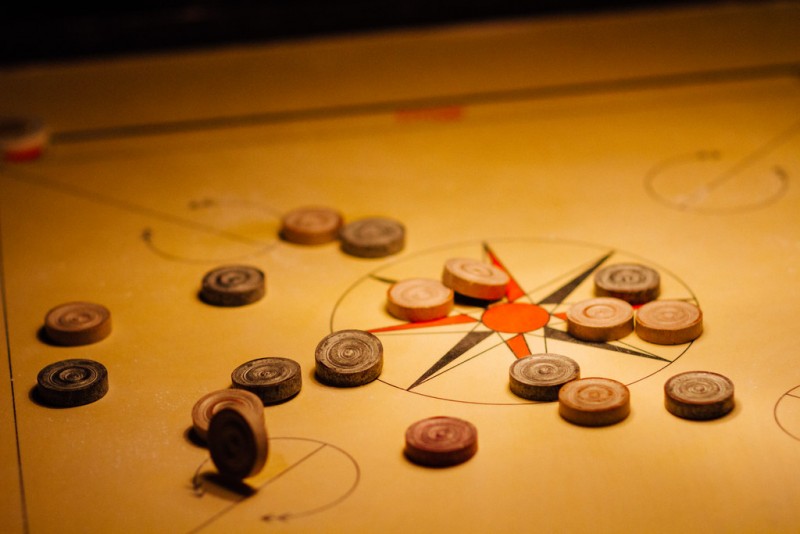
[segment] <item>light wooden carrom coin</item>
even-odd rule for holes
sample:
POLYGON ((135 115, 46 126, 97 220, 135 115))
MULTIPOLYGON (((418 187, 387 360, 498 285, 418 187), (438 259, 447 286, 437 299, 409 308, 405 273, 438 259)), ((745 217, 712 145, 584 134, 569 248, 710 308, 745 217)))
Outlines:
POLYGON ((704 371, 690 371, 673 376, 665 384, 665 407, 671 413, 682 418, 696 420, 708 420, 722 417, 731 411, 734 406, 734 384, 726 377, 716 373, 704 371))
POLYGON ((573 359, 557 354, 548 353, 532 355, 515 360, 509 368, 509 383, 511 391, 517 396, 530 400, 547 402, 557 400, 559 391, 564 384, 580 377, 579 365, 573 359))
POLYGON ((628 388, 623 384, 612 379, 592 377, 570 381, 559 390, 559 413, 565 420, 581 426, 605 426, 617 423, 625 419, 630 414, 630 396, 628 388))
POLYGON ((637 335, 642 339, 655 344, 672 345, 687 343, 699 337, 703 331, 703 320, 702 311, 696 306, 688 302, 675 300, 660 300, 647 303, 637 310, 635 330, 637 335))
POLYGON ((268 450, 267 432, 262 413, 257 415, 250 410, 239 406, 231 405, 222 409, 212 416, 209 425, 207 437, 210 455, 214 464, 221 475, 234 479, 241 479, 252 476, 260 472, 266 462, 268 450))
POLYGON ((37 376, 36 397, 44 404, 55 407, 73 407, 92 403, 102 398, 108 392, 108 373, 106 367, 102 364, 93 360, 83 359, 70 359, 53 363, 43 368, 37 376))
POLYGON ((327 243, 337 240, 343 223, 343 217, 338 211, 331 208, 319 206, 311 206, 294 209, 282 217, 280 234, 283 239, 293 243, 307 245, 315 245, 327 243))
POLYGON ((351 387, 364 385, 378 378, 383 368, 383 345, 375 335, 365 331, 350 329, 331 333, 320 341, 315 351, 316 369, 316 376, 322 382, 328 385, 340 387, 351 387))
POLYGON ((416 464, 432 467, 447 467, 462 463, 473 457, 477 451, 478 447, 477 429, 472 423, 455 417, 438 416, 417 421, 408 428, 405 435, 405 446, 404 453, 407 458, 416 464))
POLYGON ((300 365, 292 359, 277 357, 267 357, 251 360, 237 367, 231 374, 231 380, 234 388, 244 389, 258 396, 264 405, 274 404, 286 401, 298 394, 302 387, 302 378, 300 365))
POLYGON ((229 388, 208 393, 199 399, 193 407, 192 412, 193 428, 198 437, 204 441, 207 441, 207 434, 210 420, 217 412, 226 407, 234 405, 250 411, 256 415, 262 415, 264 407, 262 400, 252 392, 242 389, 229 388))
POLYGON ((495 266, 470 258, 451 258, 446 261, 442 276, 443 284, 459 294, 469 297, 482 300, 498 300, 504 296, 510 279, 507 273, 495 266))
POLYGON ((607 266, 597 271, 594 277, 595 293, 598 296, 613 297, 621 299, 631 304, 642 304, 657 298, 660 292, 660 276, 657 271, 649 267, 636 263, 621 263, 607 266))
POLYGON ((36 118, 10 117, 0 117, 0 153, 3 159, 10 161, 26 161, 38 158, 44 150, 49 140, 49 133, 43 121, 36 118))
POLYGON ((70 302, 58 306, 50 310, 46 315, 44 325, 45 334, 50 341, 61 345, 72 346, 90 344, 106 338, 111 333, 111 318, 110 311, 102 305, 88 302, 70 302))
POLYGON ((266 277, 262 271, 254 267, 243 265, 226 265, 211 270, 204 276, 200 295, 202 300, 209 304, 226 307, 232 307, 241 306, 253 303, 261 299, 266 293, 266 277))
POLYGON ((405 247, 405 227, 398 221, 383 217, 370 217, 348 223, 340 229, 341 250, 350 255, 365 258, 376 258, 383 257, 400 252, 405 247))
POLYGON ((454 306, 454 292, 437 280, 421 278, 414 278, 397 282, 390 287, 387 292, 387 309, 391 315, 403 320, 413 322, 427 321, 441 318, 447 316, 454 306))
POLYGON ((620 339, 634 331, 634 314, 633 307, 626 301, 611 297, 598 297, 579 302, 571 306, 567 312, 567 331, 574 337, 585 341, 602 342, 620 339))

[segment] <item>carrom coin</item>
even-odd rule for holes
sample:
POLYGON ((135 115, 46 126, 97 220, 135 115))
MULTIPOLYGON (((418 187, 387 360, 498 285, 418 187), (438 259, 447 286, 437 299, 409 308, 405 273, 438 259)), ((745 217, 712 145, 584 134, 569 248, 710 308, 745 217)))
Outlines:
POLYGON ((259 415, 263 413, 264 406, 262 401, 258 396, 251 392, 243 389, 230 388, 211 392, 200 398, 193 407, 192 412, 193 427, 198 437, 205 441, 207 440, 207 435, 210 419, 220 410, 231 405, 235 405, 259 415))
POLYGON ((497 267, 478 260, 467 258, 451 258, 446 261, 442 276, 443 284, 459 294, 469 297, 482 300, 498 300, 504 296, 510 279, 507 273, 497 267))
POLYGON ((672 345, 687 343, 699 337, 703 331, 703 318, 701 310, 696 306, 688 302, 676 300, 657 300, 648 303, 639 308, 636 313, 636 323, 635 327, 636 333, 641 339, 655 344, 672 345))
POLYGON ((318 206, 309 206, 295 209, 286 214, 282 219, 280 234, 283 239, 289 242, 305 245, 315 245, 328 243, 337 240, 343 223, 343 216, 336 210, 328 207, 318 206))
POLYGON ((400 281, 391 285, 387 292, 387 311, 396 318, 411 322, 418 322, 438 319, 447 316, 454 307, 454 292, 437 280, 422 278, 414 278, 400 281))
POLYGON ((228 265, 216 268, 208 272, 203 278, 200 296, 203 301, 216 306, 229 307, 241 306, 253 303, 261 299, 266 293, 266 278, 264 273, 255 267, 243 265, 228 265))
POLYGON ((614 297, 621 299, 631 304, 641 304, 651 301, 658 297, 660 290, 660 276, 657 270, 637 263, 620 263, 606 266, 597 271, 594 278, 596 296, 614 297))
POLYGON ((695 420, 707 420, 719 418, 730 412, 734 406, 734 384, 726 377, 716 373, 704 371, 690 371, 673 376, 665 384, 665 407, 671 413, 681 418, 695 420))
POLYGON ((598 297, 579 302, 571 306, 567 312, 567 329, 569 334, 578 339, 594 342, 603 342, 621 339, 634 331, 634 314, 633 307, 627 302, 618 298, 610 297, 598 297))
POLYGON ((383 217, 370 217, 348 223, 341 228, 340 232, 341 248, 343 252, 353 256, 365 258, 378 258, 388 256, 399 252, 405 247, 405 227, 398 221, 383 217))
POLYGON ((234 388, 244 389, 253 393, 259 397, 264 405, 279 403, 287 400, 298 394, 302 386, 302 378, 300 365, 292 359, 277 357, 266 357, 252 360, 237 367, 231 374, 231 380, 234 388))
POLYGON ((419 465, 434 467, 447 467, 462 463, 473 457, 477 451, 478 447, 477 429, 472 423, 455 417, 438 416, 424 419, 416 422, 409 426, 405 435, 405 445, 404 454, 411 461, 419 465))
POLYGON ((375 335, 365 331, 351 329, 334 332, 322 339, 315 350, 316 370, 316 377, 325 384, 340 387, 349 387, 365 385, 378 378, 382 370, 383 364, 383 345, 375 335))
POLYGON ((519 397, 530 400, 547 402, 558 400, 559 391, 564 384, 573 380, 580 378, 580 369, 578 363, 568 357, 557 354, 547 353, 527 356, 514 361, 509 370, 509 383, 511 391, 519 397))
POLYGON ((46 314, 44 325, 45 334, 49 340, 60 345, 73 346, 95 343, 107 337, 111 332, 111 318, 110 311, 102 305, 88 302, 70 302, 58 306, 52 309, 46 314))
POLYGON ((566 420, 572 423, 583 426, 605 426, 617 423, 625 419, 630 414, 630 396, 628 388, 623 384, 612 379, 592 377, 575 380, 567 383, 559 390, 559 414, 566 420))
POLYGON ((220 410, 212 416, 209 425, 207 438, 209 450, 212 460, 218 471, 222 476, 233 479, 243 479, 259 473, 265 465, 268 453, 267 432, 263 417, 263 413, 255 414, 250 410, 236 405, 229 405, 220 410))
POLYGON ((55 407, 73 407, 92 403, 102 398, 107 392, 109 387, 107 370, 104 365, 93 360, 83 359, 70 359, 53 363, 43 368, 38 374, 36 393, 38 400, 47 405, 55 407))

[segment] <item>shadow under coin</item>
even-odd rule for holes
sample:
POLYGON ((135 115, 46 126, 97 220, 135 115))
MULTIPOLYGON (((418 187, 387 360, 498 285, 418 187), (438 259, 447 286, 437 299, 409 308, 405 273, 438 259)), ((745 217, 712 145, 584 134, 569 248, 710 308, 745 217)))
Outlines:
POLYGON ((488 308, 492 304, 499 301, 488 300, 471 297, 456 293, 454 295, 454 302, 456 305, 483 308, 488 308))
POLYGON ((205 442, 197 433, 197 432, 192 424, 184 431, 183 435, 184 439, 190 444, 196 447, 201 448, 207 448, 207 444, 205 442))
POLYGON ((207 472, 200 475, 203 482, 203 488, 205 492, 221 498, 231 498, 235 496, 236 499, 249 497, 257 493, 255 489, 243 481, 223 476, 218 473, 207 472))
POLYGON ((61 406, 49 404, 42 400, 41 396, 39 394, 37 386, 33 386, 28 393, 28 397, 33 403, 45 408, 51 409, 62 410, 62 409, 75 408, 70 406, 61 406))
POLYGON ((36 336, 38 341, 44 344, 57 347, 64 346, 55 342, 48 337, 44 325, 37 330, 36 336))

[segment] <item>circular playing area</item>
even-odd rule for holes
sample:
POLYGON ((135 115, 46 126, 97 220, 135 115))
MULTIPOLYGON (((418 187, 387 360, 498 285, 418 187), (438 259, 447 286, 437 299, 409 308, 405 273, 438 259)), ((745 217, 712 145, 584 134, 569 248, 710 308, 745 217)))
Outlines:
POLYGON ((566 313, 570 306, 594 295, 594 273, 603 267, 618 263, 639 263, 655 269, 661 276, 661 299, 673 299, 698 304, 695 295, 677 276, 653 262, 627 252, 593 244, 549 239, 492 239, 448 245, 411 255, 382 265, 352 285, 337 302, 331 317, 331 331, 358 329, 369 331, 379 337, 384 347, 384 366, 379 381, 410 393, 461 402, 491 404, 518 404, 527 402, 512 394, 509 387, 509 367, 517 359, 531 354, 556 353, 570 357, 580 364, 582 376, 607 377, 629 385, 659 372, 685 353, 692 343, 669 346, 651 344, 632 333, 618 340, 606 342, 589 342, 575 338, 567 332, 566 313), (457 297, 454 309, 444 318, 429 321, 413 322, 399 320, 386 312, 386 293, 391 284, 410 278, 439 278, 446 260, 456 257, 473 258, 498 267, 509 275, 510 280, 503 299, 489 302, 457 297))

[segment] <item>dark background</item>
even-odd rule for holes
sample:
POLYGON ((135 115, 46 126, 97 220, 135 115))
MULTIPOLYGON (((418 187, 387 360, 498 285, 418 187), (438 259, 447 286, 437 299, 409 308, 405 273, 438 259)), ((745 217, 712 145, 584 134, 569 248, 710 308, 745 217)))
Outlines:
POLYGON ((64 61, 142 53, 164 52, 229 44, 239 44, 402 28, 414 28, 446 24, 525 17, 541 17, 719 3, 707 0, 533 0, 525 2, 517 0, 372 0, 185 0, 139 1, 123 0, 94 4, 68 1, 54 5, 36 0, 7 0, 0 10, 0 65, 5 67, 34 63, 64 61))

